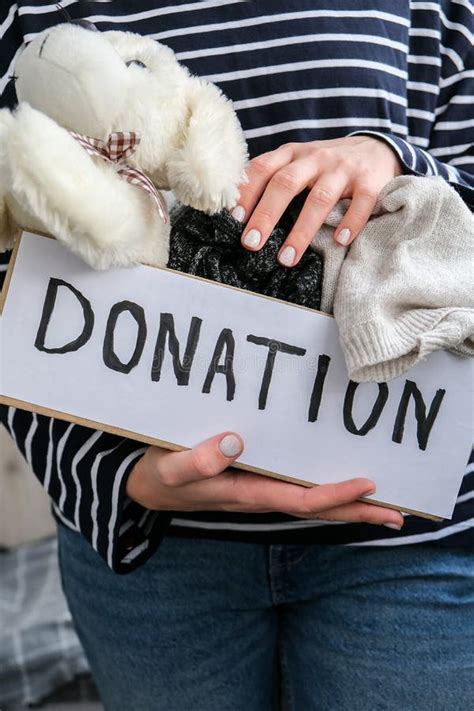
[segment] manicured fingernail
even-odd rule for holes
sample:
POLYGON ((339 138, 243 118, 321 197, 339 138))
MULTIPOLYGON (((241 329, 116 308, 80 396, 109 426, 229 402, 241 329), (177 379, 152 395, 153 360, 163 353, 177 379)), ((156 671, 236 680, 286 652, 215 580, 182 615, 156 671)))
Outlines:
POLYGON ((347 228, 345 228, 341 230, 337 237, 338 244, 339 243, 344 246, 348 244, 349 241, 351 236, 351 231, 347 228))
POLYGON ((231 210, 231 214, 234 218, 235 219, 240 222, 243 222, 245 217, 245 211, 243 207, 239 205, 238 205, 231 210))
POLYGON ((289 267, 293 264, 296 254, 296 250, 291 246, 286 246, 282 251, 279 256, 279 262, 285 266, 289 267))
POLYGON ((243 239, 243 243, 248 247, 255 248, 260 244, 261 239, 261 235, 259 231, 255 229, 251 229, 245 236, 243 239))
POLYGON ((229 458, 233 458, 240 454, 242 450, 242 444, 239 438, 232 434, 228 434, 222 438, 218 445, 220 450, 223 455, 229 458))
POLYGON ((403 526, 395 523, 390 523, 392 522, 383 524, 384 526, 389 528, 392 529, 400 531, 402 527, 403 526))

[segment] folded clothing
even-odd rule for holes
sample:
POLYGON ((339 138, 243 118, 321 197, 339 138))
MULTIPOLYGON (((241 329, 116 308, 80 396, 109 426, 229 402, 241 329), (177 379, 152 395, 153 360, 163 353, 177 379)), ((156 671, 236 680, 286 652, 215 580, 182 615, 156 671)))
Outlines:
POLYGON ((323 258, 311 250, 305 253, 297 266, 290 268, 280 265, 277 260, 277 254, 295 221, 302 203, 302 197, 298 197, 289 207, 280 220, 262 250, 252 252, 240 245, 243 226, 226 211, 213 215, 207 215, 190 207, 178 206, 172 213, 172 227, 170 239, 170 257, 167 265, 171 268, 226 284, 316 309, 320 309, 323 272, 323 258))
POLYGON ((371 219, 349 248, 343 248, 334 241, 333 234, 349 202, 343 201, 333 210, 312 242, 313 249, 324 258, 325 267, 321 308, 329 313, 333 312, 339 327, 340 338, 350 378, 355 381, 385 381, 399 376, 435 350, 446 349, 463 356, 474 356, 474 217, 455 191, 441 178, 402 176, 390 182, 381 192, 371 219))

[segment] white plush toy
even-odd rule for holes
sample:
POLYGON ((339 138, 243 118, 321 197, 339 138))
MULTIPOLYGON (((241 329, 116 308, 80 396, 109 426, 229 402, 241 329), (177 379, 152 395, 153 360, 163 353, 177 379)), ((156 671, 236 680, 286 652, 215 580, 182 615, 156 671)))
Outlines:
POLYGON ((238 184, 245 179, 246 146, 242 131, 231 104, 215 85, 193 76, 179 63, 171 49, 148 38, 126 32, 95 32, 73 24, 60 24, 38 37, 24 49, 15 67, 18 109, 0 111, 0 251, 11 248, 20 227, 53 234, 95 269, 143 262, 161 267, 167 263, 170 225, 156 190, 171 190, 182 203, 210 213, 234 206, 238 198, 238 184), (70 132, 93 138, 100 151, 115 132, 135 132, 138 146, 125 150, 123 160, 98 156, 88 144, 70 132), (130 167, 145 174, 137 176, 130 167))

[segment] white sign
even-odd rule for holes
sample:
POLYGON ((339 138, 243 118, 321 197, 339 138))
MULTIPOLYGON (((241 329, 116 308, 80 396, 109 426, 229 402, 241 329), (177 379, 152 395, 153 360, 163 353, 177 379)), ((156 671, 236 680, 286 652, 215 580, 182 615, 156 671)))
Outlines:
POLYGON ((71 420, 91 421, 101 428, 126 431, 134 438, 189 447, 218 432, 232 430, 242 434, 246 448, 238 463, 258 471, 320 484, 360 476, 372 477, 378 487, 374 500, 437 517, 451 517, 472 440, 473 422, 472 362, 440 351, 402 377, 388 383, 357 385, 349 381, 339 342, 336 321, 328 315, 170 271, 145 266, 101 272, 93 271, 55 240, 25 233, 21 240, 2 316, 0 399, 4 402, 20 401, 26 409, 45 408, 71 420))

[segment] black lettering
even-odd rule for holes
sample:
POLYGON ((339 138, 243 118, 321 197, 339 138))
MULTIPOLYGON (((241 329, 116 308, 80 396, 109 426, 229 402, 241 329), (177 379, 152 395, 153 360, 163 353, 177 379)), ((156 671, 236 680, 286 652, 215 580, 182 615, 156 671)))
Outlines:
POLYGON ((268 352, 258 400, 258 408, 264 410, 266 405, 276 354, 279 351, 289 354, 301 356, 305 355, 306 350, 277 340, 253 335, 248 335, 246 340, 252 343, 265 346, 269 349, 268 352))
POLYGON ((124 300, 113 305, 110 311, 106 326, 103 347, 103 360, 106 366, 111 369, 122 373, 127 374, 137 365, 141 357, 146 340, 147 330, 144 311, 142 307, 133 302, 124 300), (126 363, 122 362, 115 353, 114 342, 114 333, 119 315, 127 311, 135 320, 137 324, 137 336, 134 350, 128 362, 126 363))
POLYGON ((426 406, 422 395, 415 382, 406 380, 395 420, 392 437, 392 441, 396 443, 401 443, 403 439, 406 416, 409 402, 412 396, 415 403, 415 416, 417 424, 417 439, 419 448, 424 451, 426 449, 429 437, 446 391, 445 389, 438 389, 432 401, 428 414, 426 414, 426 406))
POLYGON ((216 373, 224 374, 226 378, 227 392, 226 399, 229 401, 233 400, 236 386, 233 368, 233 361, 235 350, 235 340, 231 329, 225 328, 221 332, 218 338, 202 390, 203 393, 210 393, 211 387, 216 373), (219 361, 225 346, 226 352, 223 364, 219 364, 219 361))
POLYGON ((61 354, 78 350, 88 341, 92 333, 94 325, 94 315, 90 301, 77 289, 69 283, 60 279, 54 278, 50 278, 43 306, 41 318, 34 345, 38 350, 48 353, 56 353, 61 354), (55 305, 59 287, 64 287, 70 290, 78 300, 82 308, 84 320, 83 330, 79 336, 71 341, 59 347, 51 348, 45 346, 45 340, 48 328, 55 305))
POLYGON ((313 422, 317 420, 321 402, 323 389, 329 366, 331 358, 327 355, 320 355, 318 359, 318 368, 311 395, 308 416, 308 421, 313 422))
POLYGON ((352 415, 354 396, 357 388, 359 384, 351 380, 348 385, 344 401, 343 410, 343 419, 346 430, 355 435, 364 436, 372 429, 376 426, 388 398, 389 392, 388 386, 385 382, 377 383, 379 391, 378 395, 371 412, 365 423, 359 428, 356 427, 352 415))
POLYGON ((167 338, 169 351, 172 357, 173 368, 178 385, 188 386, 189 382, 190 374, 199 339, 202 320, 194 316, 192 317, 188 334, 183 361, 180 360, 180 345, 176 336, 173 315, 169 313, 160 313, 160 325, 155 348, 151 374, 152 381, 159 381, 161 376, 161 371, 164 359, 165 349, 167 338))

